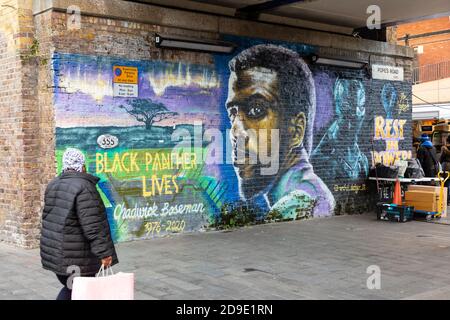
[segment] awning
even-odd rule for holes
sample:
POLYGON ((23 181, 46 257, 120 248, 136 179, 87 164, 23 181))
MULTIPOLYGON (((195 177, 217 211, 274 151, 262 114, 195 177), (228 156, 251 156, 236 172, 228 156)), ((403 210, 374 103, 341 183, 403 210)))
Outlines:
POLYGON ((438 104, 432 105, 426 104, 428 105, 414 105, 412 111, 412 120, 421 120, 442 119, 450 119, 450 104, 438 104))

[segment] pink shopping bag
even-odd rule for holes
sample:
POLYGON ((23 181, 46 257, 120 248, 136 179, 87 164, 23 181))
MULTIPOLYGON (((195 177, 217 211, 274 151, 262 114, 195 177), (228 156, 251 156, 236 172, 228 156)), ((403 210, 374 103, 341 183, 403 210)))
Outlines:
POLYGON ((107 268, 105 272, 103 265, 96 277, 76 277, 73 279, 72 292, 72 300, 134 300, 134 273, 124 273, 120 272, 114 275, 111 268, 107 268))

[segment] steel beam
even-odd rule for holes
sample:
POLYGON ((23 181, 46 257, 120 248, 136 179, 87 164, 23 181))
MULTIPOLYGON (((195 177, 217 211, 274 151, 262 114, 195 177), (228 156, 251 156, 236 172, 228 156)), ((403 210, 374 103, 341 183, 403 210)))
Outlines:
POLYGON ((291 4, 297 2, 303 2, 307 0, 270 0, 272 1, 267 1, 259 4, 251 5, 241 8, 237 9, 235 15, 237 17, 249 19, 257 19, 261 13, 269 11, 285 5, 291 4))

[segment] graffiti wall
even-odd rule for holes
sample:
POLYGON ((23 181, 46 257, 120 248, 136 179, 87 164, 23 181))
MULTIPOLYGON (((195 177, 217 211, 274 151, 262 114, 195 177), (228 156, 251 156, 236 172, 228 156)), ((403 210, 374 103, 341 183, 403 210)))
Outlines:
POLYGON ((62 155, 67 147, 76 147, 86 154, 88 172, 101 178, 98 189, 105 204, 115 242, 198 230, 214 225, 233 225, 249 221, 295 219, 329 216, 336 213, 363 210, 361 198, 367 197, 366 177, 373 162, 393 163, 397 159, 411 158, 411 143, 408 138, 411 128, 410 85, 370 79, 366 71, 314 65, 306 58, 317 49, 300 44, 270 42, 254 39, 224 36, 225 40, 233 41, 240 48, 229 55, 214 55, 214 64, 198 65, 187 62, 133 61, 109 57, 66 54, 54 54, 54 67, 56 122, 56 156, 60 173, 62 155))

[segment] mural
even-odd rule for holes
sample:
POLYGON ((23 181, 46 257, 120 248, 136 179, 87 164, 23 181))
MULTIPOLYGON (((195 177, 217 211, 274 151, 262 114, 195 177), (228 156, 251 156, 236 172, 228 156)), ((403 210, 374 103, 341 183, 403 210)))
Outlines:
POLYGON ((298 44, 225 36, 224 40, 233 41, 240 48, 231 55, 215 55, 213 65, 197 65, 186 62, 134 61, 105 57, 56 53, 53 60, 55 86, 56 130, 56 154, 60 173, 62 152, 69 147, 79 148, 86 154, 88 171, 101 179, 98 188, 106 207, 115 242, 159 236, 169 233, 196 231, 208 226, 238 221, 259 221, 271 218, 292 220, 327 216, 347 210, 357 210, 367 193, 366 182, 370 155, 373 162, 409 157, 410 145, 403 140, 410 129, 409 93, 407 85, 368 79, 364 71, 312 65, 306 59, 316 48, 298 44), (137 73, 129 84, 121 80, 120 87, 113 86, 118 76, 117 69, 137 73))
POLYGON ((365 154, 360 150, 358 141, 365 118, 366 110, 365 106, 366 102, 365 88, 360 80, 348 79, 337 79, 335 83, 333 95, 334 95, 335 111, 337 118, 332 124, 314 151, 312 157, 320 161, 325 161, 331 164, 330 168, 325 175, 327 179, 332 179, 337 176, 342 177, 348 177, 348 179, 354 180, 368 175, 369 167, 368 160, 365 154))
MULTIPOLYGON (((372 151, 372 164, 378 163, 382 163, 387 166, 394 164, 396 160, 406 160, 412 158, 412 151, 410 146, 407 150, 401 150, 399 143, 405 140, 405 130, 405 129, 409 119, 409 126, 411 126, 411 118, 400 118, 402 113, 407 116, 408 104, 405 93, 403 91, 399 96, 396 89, 392 83, 385 83, 382 88, 381 97, 382 103, 385 113, 384 115, 376 116, 374 123, 375 131, 374 140, 385 141, 386 147, 384 151, 372 151), (394 114, 395 107, 397 107, 398 118, 394 119, 393 112, 394 114)), ((406 137, 412 137, 409 131, 406 137)))
MULTIPOLYGON (((274 174, 264 174, 261 161, 253 164, 249 161, 239 164, 236 159, 233 163, 238 180, 241 199, 255 204, 264 211, 275 210, 285 218, 301 218, 306 215, 321 216, 331 215, 334 208, 334 199, 327 187, 315 173, 309 161, 309 155, 311 151, 316 102, 314 80, 308 67, 298 54, 285 48, 272 45, 256 45, 240 53, 229 63, 230 73, 226 105, 231 123, 231 137, 234 154, 238 152, 238 136, 248 136, 248 129, 278 130, 279 136, 275 143, 280 167, 274 174)), ((250 139, 243 144, 245 154, 253 153, 259 154, 259 146, 250 139)), ((266 143, 270 147, 269 153, 273 152, 273 142, 266 143)), ((260 144, 262 139, 252 139, 260 144)))
POLYGON ((210 223, 211 214, 220 209, 223 190, 227 189, 214 178, 214 168, 201 161, 197 161, 196 157, 202 158, 207 146, 201 143, 191 148, 173 150, 179 141, 171 139, 173 133, 182 130, 193 133, 195 122, 202 123, 200 135, 209 127, 217 127, 220 120, 218 105, 220 90, 217 74, 211 67, 178 63, 123 61, 100 57, 57 54, 54 59, 55 85, 58 89, 55 95, 57 133, 56 131, 58 170, 60 170, 62 153, 69 146, 78 148, 86 154, 88 171, 101 178, 98 189, 106 206, 110 223, 116 242, 174 232, 197 230, 210 223), (125 65, 139 69, 139 98, 114 97, 111 85, 114 65, 125 65))

